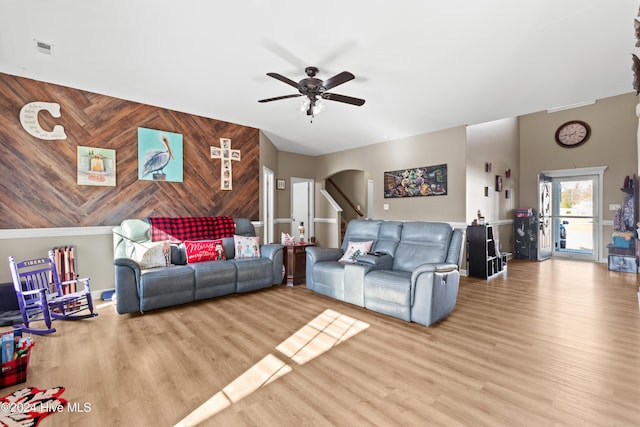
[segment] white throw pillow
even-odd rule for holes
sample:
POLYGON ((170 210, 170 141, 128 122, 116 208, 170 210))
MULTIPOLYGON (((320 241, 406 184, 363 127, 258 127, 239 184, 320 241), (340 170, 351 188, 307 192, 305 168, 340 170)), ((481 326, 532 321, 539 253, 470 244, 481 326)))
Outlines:
POLYGON ((171 254, 170 241, 165 241, 139 243, 134 241, 134 247, 133 258, 140 266, 143 269, 158 267, 164 267, 170 265, 171 254))
POLYGON ((235 251, 235 258, 258 258, 261 256, 260 253, 259 243, 260 239, 259 237, 249 237, 234 235, 235 251))
POLYGON ((354 263, 357 261, 357 257, 367 254, 370 250, 373 243, 373 241, 359 242, 353 242, 349 241, 347 250, 344 255, 340 258, 339 262, 354 263))

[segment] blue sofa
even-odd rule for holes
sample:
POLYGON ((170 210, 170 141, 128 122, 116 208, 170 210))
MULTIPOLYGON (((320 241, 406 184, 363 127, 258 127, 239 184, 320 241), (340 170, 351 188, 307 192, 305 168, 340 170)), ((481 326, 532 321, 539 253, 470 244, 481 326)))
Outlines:
POLYGON ((306 285, 308 289, 324 295, 400 319, 429 326, 447 317, 455 307, 459 284, 463 245, 465 240, 465 229, 454 229, 449 223, 415 221, 353 220, 348 225, 341 248, 306 247, 306 285), (349 242, 362 242, 373 241, 370 253, 357 257, 355 264, 338 261, 348 249, 349 242))
MULTIPOLYGON (((117 312, 121 314, 135 312, 142 312, 235 293, 247 292, 270 287, 282 283, 283 250, 284 246, 279 244, 260 245, 260 257, 235 259, 235 246, 233 237, 226 237, 222 239, 227 260, 187 263, 184 245, 179 242, 171 244, 171 265, 143 269, 135 259, 136 244, 144 244, 152 241, 152 227, 150 220, 146 219, 127 219, 113 229, 115 277, 115 296, 117 312)), ((254 225, 247 218, 233 218, 235 229, 234 234, 242 236, 256 236, 254 225)))

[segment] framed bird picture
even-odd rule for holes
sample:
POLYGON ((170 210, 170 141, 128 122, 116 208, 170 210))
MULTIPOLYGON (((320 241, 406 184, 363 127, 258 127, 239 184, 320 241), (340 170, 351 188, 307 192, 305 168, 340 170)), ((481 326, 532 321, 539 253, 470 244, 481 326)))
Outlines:
POLYGON ((138 179, 141 180, 183 182, 183 135, 171 132, 144 128, 138 128, 138 179))

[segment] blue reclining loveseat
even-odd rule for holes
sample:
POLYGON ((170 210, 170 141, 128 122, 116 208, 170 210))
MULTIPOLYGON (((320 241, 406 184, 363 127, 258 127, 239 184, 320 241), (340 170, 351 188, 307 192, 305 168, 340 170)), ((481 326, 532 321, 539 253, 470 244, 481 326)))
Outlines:
POLYGON ((341 248, 306 247, 306 287, 312 291, 394 317, 428 326, 447 317, 455 307, 459 284, 462 253, 465 236, 465 229, 454 229, 449 223, 416 221, 353 220, 349 223, 341 248), (356 257, 354 263, 339 261, 349 249, 349 243, 372 241, 370 253, 356 257))

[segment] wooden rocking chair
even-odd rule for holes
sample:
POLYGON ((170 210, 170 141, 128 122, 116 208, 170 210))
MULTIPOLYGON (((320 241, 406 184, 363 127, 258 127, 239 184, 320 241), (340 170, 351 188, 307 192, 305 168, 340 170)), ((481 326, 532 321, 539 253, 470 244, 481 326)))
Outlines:
POLYGON ((23 324, 13 326, 22 328, 26 332, 41 335, 52 333, 56 331, 52 326, 52 320, 58 319, 65 320, 78 320, 97 316, 94 310, 89 283, 89 278, 78 278, 61 282, 58 275, 53 251, 49 251, 49 258, 41 258, 17 262, 10 256, 9 261, 12 278, 22 318, 23 324), (83 288, 74 292, 65 292, 65 288, 73 286, 81 287, 82 283, 83 288), (46 328, 31 326, 35 322, 44 322, 46 328))

